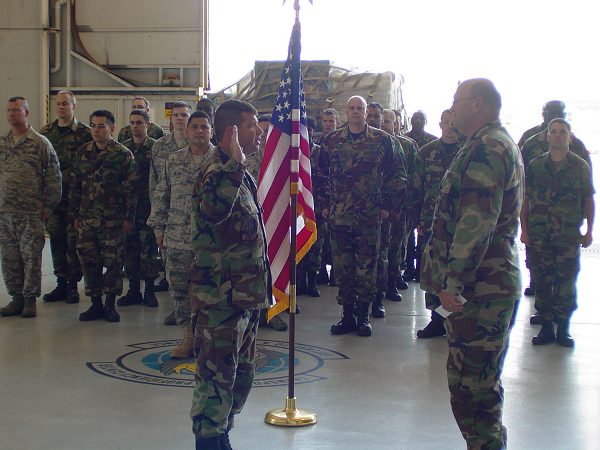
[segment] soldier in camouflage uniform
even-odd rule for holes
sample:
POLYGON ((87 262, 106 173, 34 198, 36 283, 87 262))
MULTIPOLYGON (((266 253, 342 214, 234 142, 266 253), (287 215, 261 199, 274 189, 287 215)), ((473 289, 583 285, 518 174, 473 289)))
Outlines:
MULTIPOLYGON (((164 165, 168 155, 188 145, 188 141, 185 132, 186 125, 192 110, 190 105, 185 102, 177 102, 173 105, 171 118, 172 132, 157 140, 152 149, 152 163, 149 183, 151 200, 153 195, 154 189, 158 182, 160 177, 164 172, 164 165)), ((165 325, 177 325, 174 309, 164 320, 165 325)), ((156 289, 164 290, 168 289, 168 284, 165 277, 161 286, 156 289)), ((160 262, 162 267, 162 259, 160 262)))
MULTIPOLYGON (((549 122, 555 118, 566 118, 565 103, 558 100, 551 100, 544 104, 542 113, 543 123, 525 131, 518 144, 521 151, 526 172, 530 161, 548 151, 548 145, 546 141, 546 132, 549 122)), ((591 169, 591 161, 587 150, 582 141, 573 136, 570 144, 571 150, 587 161, 591 169)), ((533 275, 530 270, 530 285, 525 290, 524 295, 531 296, 535 294, 535 283, 533 275)), ((533 324, 539 324, 539 316, 536 312, 529 321, 533 324)), ((529 250, 526 246, 526 265, 529 269, 529 250)))
POLYGON ((204 449, 230 448, 229 432, 233 426, 234 416, 241 412, 251 389, 255 371, 256 335, 259 319, 259 309, 267 306, 267 300, 271 294, 271 278, 266 252, 267 246, 261 208, 258 202, 256 185, 251 175, 246 171, 246 154, 253 154, 259 148, 262 131, 258 126, 255 109, 248 103, 230 99, 219 106, 215 115, 215 126, 219 147, 209 160, 202 177, 195 183, 192 210, 192 244, 194 252, 194 263, 190 272, 189 288, 194 328, 194 349, 197 365, 191 415, 197 448, 204 449))
POLYGON ((129 281, 129 289, 126 295, 117 300, 118 306, 125 306, 144 303, 147 307, 157 307, 158 303, 154 290, 154 280, 158 275, 159 266, 157 256, 156 240, 152 228, 146 224, 150 211, 151 206, 149 194, 149 178, 152 147, 156 141, 148 136, 147 132, 150 121, 147 112, 135 108, 130 114, 129 119, 132 138, 123 143, 134 155, 137 168, 137 181, 135 187, 137 198, 134 228, 125 238, 125 274, 129 281), (142 296, 140 289, 140 280, 144 280, 144 295, 142 296))
POLYGON ((36 299, 41 293, 41 269, 42 251, 45 243, 43 227, 61 198, 61 175, 57 155, 48 139, 34 131, 28 124, 29 105, 24 97, 13 97, 8 100, 6 113, 10 131, 0 138, 0 228, 0 263, 5 284, 12 301, 0 309, 0 316, 10 316, 20 314, 24 317, 36 317, 36 299))
POLYGON ((398 117, 392 109, 384 109, 382 129, 396 138, 399 142, 403 150, 407 177, 407 193, 406 206, 397 216, 392 218, 392 222, 390 242, 390 246, 388 254, 388 286, 385 298, 401 302, 402 298, 398 289, 404 290, 408 289, 408 285, 404 279, 401 271, 401 267, 406 255, 406 247, 408 238, 407 231, 408 226, 413 222, 409 213, 412 209, 413 200, 414 194, 411 180, 414 174, 414 169, 418 151, 418 146, 414 140, 402 135, 395 134, 399 126, 399 122, 398 117))
MULTIPOLYGON (((331 233, 326 221, 324 221, 324 227, 323 242, 321 254, 321 265, 318 273, 317 284, 328 284, 331 286, 336 286, 334 270, 333 269, 333 258, 331 252, 331 241, 330 237, 331 233), (328 263, 331 267, 331 274, 328 274, 327 267, 328 263)), ((337 128, 340 122, 338 112, 333 108, 327 108, 321 112, 321 119, 322 129, 320 137, 314 142, 322 148, 322 142, 326 135, 337 128)))
POLYGON ((317 238, 305 256, 297 266, 297 295, 308 295, 312 297, 320 297, 320 292, 317 285, 317 275, 321 267, 321 255, 325 236, 328 234, 327 225, 322 215, 325 187, 328 181, 319 171, 319 162, 321 147, 313 142, 313 137, 316 126, 316 120, 312 117, 307 117, 307 128, 309 139, 311 168, 312 190, 317 229, 317 238))
POLYGON ((124 234, 132 232, 134 225, 137 200, 137 172, 134 157, 130 150, 112 139, 115 127, 113 113, 105 110, 99 110, 92 113, 90 123, 93 141, 79 148, 73 164, 70 183, 69 212, 69 219, 74 221, 74 225, 77 232, 77 248, 83 271, 86 295, 91 297, 92 304, 88 310, 80 314, 79 319, 84 322, 103 318, 110 322, 117 322, 121 319, 115 308, 116 296, 122 293, 122 277, 124 234), (106 300, 103 306, 102 294, 106 294, 106 300))
POLYGON ((402 159, 394 145, 392 137, 383 131, 373 128, 366 123, 366 101, 360 95, 348 99, 346 110, 348 121, 347 125, 328 134, 324 139, 320 163, 322 174, 330 179, 331 187, 323 198, 329 199, 322 213, 331 227, 332 252, 339 290, 336 301, 343 306, 343 315, 339 323, 331 327, 331 334, 344 334, 355 330, 359 336, 370 336, 372 331, 369 319, 369 306, 375 299, 376 279, 382 220, 388 219, 390 212, 400 210, 403 190, 402 178, 395 176, 401 172, 402 159), (354 316, 355 302, 358 308, 358 321, 354 316))
MULTIPOLYGON (((419 150, 415 167, 415 173, 413 179, 413 190, 415 197, 412 216, 419 219, 416 222, 419 242, 419 248, 427 242, 431 234, 430 230, 434 214, 434 208, 440 193, 440 183, 445 173, 458 151, 458 137, 452 127, 453 116, 451 110, 445 110, 441 116, 440 126, 442 133, 441 138, 431 142, 419 150)), ((434 310, 440 305, 440 299, 433 293, 425 292, 426 307, 431 311, 431 320, 425 328, 417 332, 417 338, 428 338, 445 335, 444 318, 434 310)))
MULTIPOLYGON (((401 209, 397 211, 391 211, 390 216, 386 219, 382 220, 381 230, 380 247, 377 265, 376 288, 376 293, 375 300, 372 305, 372 316, 376 318, 381 318, 385 317, 385 308, 383 302, 384 297, 394 301, 401 301, 402 297, 397 288, 394 275, 390 278, 388 273, 389 263, 389 253, 391 238, 392 223, 400 222, 400 218, 405 216, 406 210, 406 191, 407 179, 405 159, 403 149, 398 139, 392 136, 393 140, 394 150, 400 157, 402 161, 399 167, 399 172, 393 175, 397 177, 401 180, 401 209), (388 281, 393 280, 391 284, 388 281)), ((367 124, 375 128, 383 129, 384 108, 379 102, 372 102, 368 104, 367 113, 367 124)))
POLYGON ((210 141, 212 134, 212 119, 203 111, 196 111, 189 117, 186 133, 189 145, 168 155, 163 174, 160 178, 155 190, 152 203, 152 211, 147 224, 152 227, 156 236, 156 243, 161 250, 165 264, 166 276, 169 283, 169 292, 175 304, 175 312, 177 323, 183 327, 183 338, 179 346, 171 351, 171 357, 178 359, 193 356, 193 340, 191 324, 191 307, 187 288, 188 274, 193 263, 191 236, 192 193, 194 184, 201 174, 202 169, 215 150, 210 141))
MULTIPOLYGON (((132 102, 132 111, 134 110, 143 111, 149 114, 150 104, 148 100, 144 97, 135 97, 132 102)), ((159 126, 154 123, 150 122, 148 128, 147 133, 152 139, 157 140, 164 136, 165 134, 164 130, 159 126)), ((124 143, 132 138, 131 124, 128 124, 120 130, 118 135, 117 142, 124 143)))
POLYGON ((499 121, 501 98, 491 81, 484 79, 472 79, 461 83, 457 89, 452 106, 455 128, 467 138, 442 180, 432 226, 432 234, 423 254, 421 277, 421 289, 439 295, 443 308, 452 313, 446 320, 449 348, 447 371, 453 413, 469 449, 506 449, 507 434, 502 422, 503 390, 500 378, 509 338, 511 318, 520 293, 520 274, 516 241, 523 186, 523 167, 518 148, 499 121), (467 300, 463 305, 460 295, 467 300))
POLYGON ((56 96, 56 107, 57 119, 40 130, 40 134, 44 135, 52 144, 58 157, 62 174, 62 199, 53 211, 45 226, 50 238, 50 244, 55 277, 57 277, 57 288, 42 297, 45 302, 67 301, 67 303, 79 303, 77 284, 82 278, 81 266, 76 250, 76 234, 72 224, 67 221, 68 209, 68 197, 69 175, 71 171, 71 166, 78 147, 92 140, 91 134, 88 126, 78 121, 74 116, 74 111, 76 107, 76 99, 71 91, 60 91, 56 96))
POLYGON ((556 341, 565 347, 574 347, 574 341, 569 333, 570 318, 576 307, 576 281, 580 266, 580 247, 591 246, 594 211, 593 190, 589 165, 582 159, 569 150, 569 143, 572 136, 569 123, 558 117, 549 123, 547 137, 550 151, 528 163, 525 197, 521 213, 522 241, 529 247, 529 265, 536 281, 535 300, 542 326, 541 332, 532 339, 533 345, 544 345, 556 341), (587 233, 582 237, 579 231, 585 216, 587 223, 587 233), (553 320, 559 324, 555 335, 553 320))

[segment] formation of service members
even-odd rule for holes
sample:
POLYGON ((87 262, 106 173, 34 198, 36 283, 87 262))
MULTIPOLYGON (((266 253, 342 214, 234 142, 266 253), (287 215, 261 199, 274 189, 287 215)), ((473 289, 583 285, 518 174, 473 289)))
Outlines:
MULTIPOLYGON (((409 279, 420 281, 432 319, 416 336, 424 339, 448 334, 449 352, 447 369, 453 413, 469 448, 505 448, 506 430, 502 423, 502 389, 500 377, 520 290, 520 277, 515 244, 519 215, 532 283, 526 295, 534 293, 536 313, 530 323, 543 325, 532 344, 574 346, 569 320, 577 306, 575 286, 580 265, 580 248, 591 246, 594 216, 590 154, 565 119, 565 103, 554 100, 543 105, 543 123, 524 133, 518 148, 499 123, 500 95, 489 80, 475 79, 459 84, 451 109, 442 112, 439 139, 425 131, 426 115, 420 110, 411 117, 412 131, 403 135, 398 113, 354 95, 346 105, 347 123, 341 126, 336 109, 325 109, 321 115, 322 133, 314 143, 315 120, 307 119, 311 150, 311 168, 319 239, 298 267, 298 295, 320 296, 317 284, 339 285, 337 300, 342 307, 342 319, 331 327, 331 334, 372 335, 369 317, 385 317, 384 298, 399 302, 409 279), (418 244, 407 242, 416 228, 418 244), (441 305, 449 315, 446 319, 435 310, 441 305), (586 219, 586 235, 578 232, 586 219), (400 269, 404 259, 406 267, 404 280, 400 269)), ((172 106, 171 133, 163 136, 150 121, 148 99, 135 97, 127 126, 119 134, 122 144, 112 139, 116 123, 111 111, 93 111, 89 127, 75 119, 76 97, 68 90, 56 94, 56 120, 36 132, 27 124, 28 104, 23 97, 10 98, 6 113, 11 132, 0 138, 0 241, 2 271, 11 302, 0 310, 1 316, 35 317, 40 290, 44 224, 48 232, 57 287, 43 297, 45 302, 79 303, 77 284, 83 275, 91 306, 78 317, 82 320, 120 321, 114 304, 158 306, 153 286, 161 265, 156 252, 160 250, 174 310, 163 322, 183 326, 183 339, 170 353, 173 359, 197 356, 196 386, 191 414, 198 448, 230 448, 228 433, 247 398, 254 374, 255 340, 258 324, 282 331, 288 327, 278 316, 267 325, 264 312, 271 291, 263 221, 255 192, 271 116, 259 116, 249 103, 227 100, 217 110, 209 99, 201 99, 194 114, 190 105, 179 101, 172 106), (127 294, 116 301, 122 290, 123 267, 129 280, 127 294)))

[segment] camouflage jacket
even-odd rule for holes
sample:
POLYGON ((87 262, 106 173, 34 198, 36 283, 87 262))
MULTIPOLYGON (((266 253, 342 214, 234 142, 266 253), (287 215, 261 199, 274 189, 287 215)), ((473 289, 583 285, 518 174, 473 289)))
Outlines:
POLYGON ((431 226, 433 218, 435 206, 440 193, 440 184, 443 177, 450 164, 458 152, 459 147, 458 143, 451 144, 447 144, 438 139, 426 145, 419 150, 412 180, 413 184, 414 199, 412 215, 415 225, 419 225, 425 230, 429 230, 431 226))
POLYGON ((322 211, 327 203, 326 193, 329 188, 329 179, 323 175, 319 166, 319 162, 321 155, 321 146, 313 143, 311 150, 310 158, 311 164, 312 194, 314 202, 314 207, 315 215, 319 221, 322 216, 322 211))
POLYGON ((20 213, 41 215, 42 212, 49 214, 61 199, 61 175, 59 162, 56 154, 49 140, 30 127, 19 142, 15 145, 10 131, 5 135, 0 137, 0 213, 20 213))
POLYGON ((432 233, 422 257, 421 288, 427 292, 434 293, 446 292, 463 295, 467 300, 479 302, 510 297, 517 299, 520 294, 520 274, 516 241, 523 187, 523 165, 518 148, 498 120, 482 127, 461 147, 442 180, 433 220, 432 233))
POLYGON ((171 133, 157 140, 153 146, 152 151, 152 162, 149 181, 149 188, 150 196, 152 197, 155 187, 164 172, 164 165, 169 154, 170 154, 188 145, 187 139, 184 139, 183 146, 179 147, 173 133, 171 133))
POLYGON ((65 127, 62 131, 58 125, 58 120, 46 125, 39 132, 43 135, 51 142, 59 161, 62 174, 62 197, 65 201, 68 197, 69 176, 71 171, 72 163, 75 157, 77 149, 82 145, 92 140, 90 129, 86 124, 79 122, 75 117, 70 127, 65 127))
POLYGON ((404 154, 407 178, 407 189, 406 212, 408 214, 412 211, 415 200, 414 184, 413 179, 415 172, 415 167, 419 148, 417 142, 410 138, 402 135, 396 135, 395 138, 399 140, 404 154))
POLYGON ((439 138, 436 137, 436 136, 429 133, 425 132, 424 131, 422 135, 418 135, 412 130, 404 135, 409 138, 410 138, 415 141, 418 146, 419 149, 423 147, 425 145, 439 138))
POLYGON ((247 161, 246 159, 247 170, 253 177, 256 182, 258 182, 262 161, 264 154, 264 147, 260 147, 256 152, 250 155, 246 155, 247 161))
POLYGON ((537 125, 525 131, 518 142, 517 146, 521 149, 527 140, 533 136, 545 130, 547 126, 547 124, 543 123, 539 125, 537 125))
MULTIPOLYGON (((534 159, 549 151, 549 146, 547 140, 547 130, 543 129, 542 131, 536 134, 527 140, 521 150, 526 173, 527 171, 529 163, 534 159)), ((569 146, 569 150, 585 160, 588 163, 591 173, 592 165, 589 153, 582 141, 576 137, 574 135, 569 146)))
POLYGON ((351 135, 348 126, 335 130, 326 136, 319 160, 320 174, 330 180, 323 197, 326 203, 323 207, 329 210, 328 222, 337 225, 357 226, 366 225, 371 226, 380 220, 380 213, 383 208, 389 212, 400 211, 406 206, 406 179, 402 156, 392 137, 384 131, 366 125, 366 129, 356 141, 351 135))
POLYGON ((227 302, 231 307, 248 308, 267 307, 271 286, 270 273, 266 252, 266 239, 262 215, 262 209, 257 198, 257 190, 255 182, 245 169, 245 164, 238 164, 219 148, 207 162, 206 168, 200 179, 194 184, 192 222, 192 243, 195 264, 194 277, 190 279, 190 294, 206 308, 221 302, 227 302))
POLYGON ((530 162, 529 168, 526 175, 526 186, 525 193, 529 206, 527 223, 529 237, 533 243, 556 243, 573 244, 581 241, 580 228, 585 217, 585 200, 595 193, 591 181, 589 166, 584 160, 573 153, 568 151, 567 157, 563 164, 557 169, 551 159, 550 153, 546 153, 530 162))
MULTIPOLYGON (((147 133, 150 138, 157 140, 164 136, 165 136, 165 132, 162 127, 159 126, 152 122, 150 122, 147 133)), ((119 130, 117 141, 123 143, 131 139, 132 138, 131 127, 129 124, 119 130)))
POLYGON ((94 140, 79 148, 72 168, 69 201, 69 216, 71 220, 79 219, 82 226, 121 226, 124 219, 134 222, 137 199, 137 193, 135 188, 137 181, 137 168, 134 157, 130 150, 112 139, 104 150, 97 149, 94 140))
POLYGON ((149 191, 149 176, 151 164, 151 154, 153 145, 156 141, 147 135, 141 147, 137 148, 132 138, 126 141, 122 144, 129 149, 134 156, 137 169, 137 179, 135 184, 135 188, 137 196, 137 203, 135 213, 135 224, 145 224, 150 214, 151 206, 149 191))
POLYGON ((191 251, 191 225, 192 199, 193 188, 207 162, 216 149, 212 145, 197 165, 195 164, 188 146, 174 152, 169 155, 165 164, 164 172, 157 185, 152 200, 152 211, 147 222, 149 226, 153 228, 157 238, 163 236, 163 243, 165 247, 191 251))

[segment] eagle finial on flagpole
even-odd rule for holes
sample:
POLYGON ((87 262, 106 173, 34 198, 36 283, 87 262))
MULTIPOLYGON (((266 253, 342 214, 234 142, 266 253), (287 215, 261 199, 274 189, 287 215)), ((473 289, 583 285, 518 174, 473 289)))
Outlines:
MULTIPOLYGON (((299 11, 300 7, 300 0, 294 0, 294 9, 297 11, 299 11)), ((309 1, 311 5, 313 4, 313 0, 309 0, 309 1)), ((284 6, 287 0, 283 0, 283 4, 284 6)))

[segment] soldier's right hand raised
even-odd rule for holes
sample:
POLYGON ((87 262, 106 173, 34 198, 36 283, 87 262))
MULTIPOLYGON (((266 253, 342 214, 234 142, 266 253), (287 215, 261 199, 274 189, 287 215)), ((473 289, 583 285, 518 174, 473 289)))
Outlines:
POLYGON ((246 163, 246 157, 239 142, 238 133, 238 127, 234 125, 226 128, 225 134, 222 141, 223 145, 223 149, 232 159, 241 164, 246 163))

